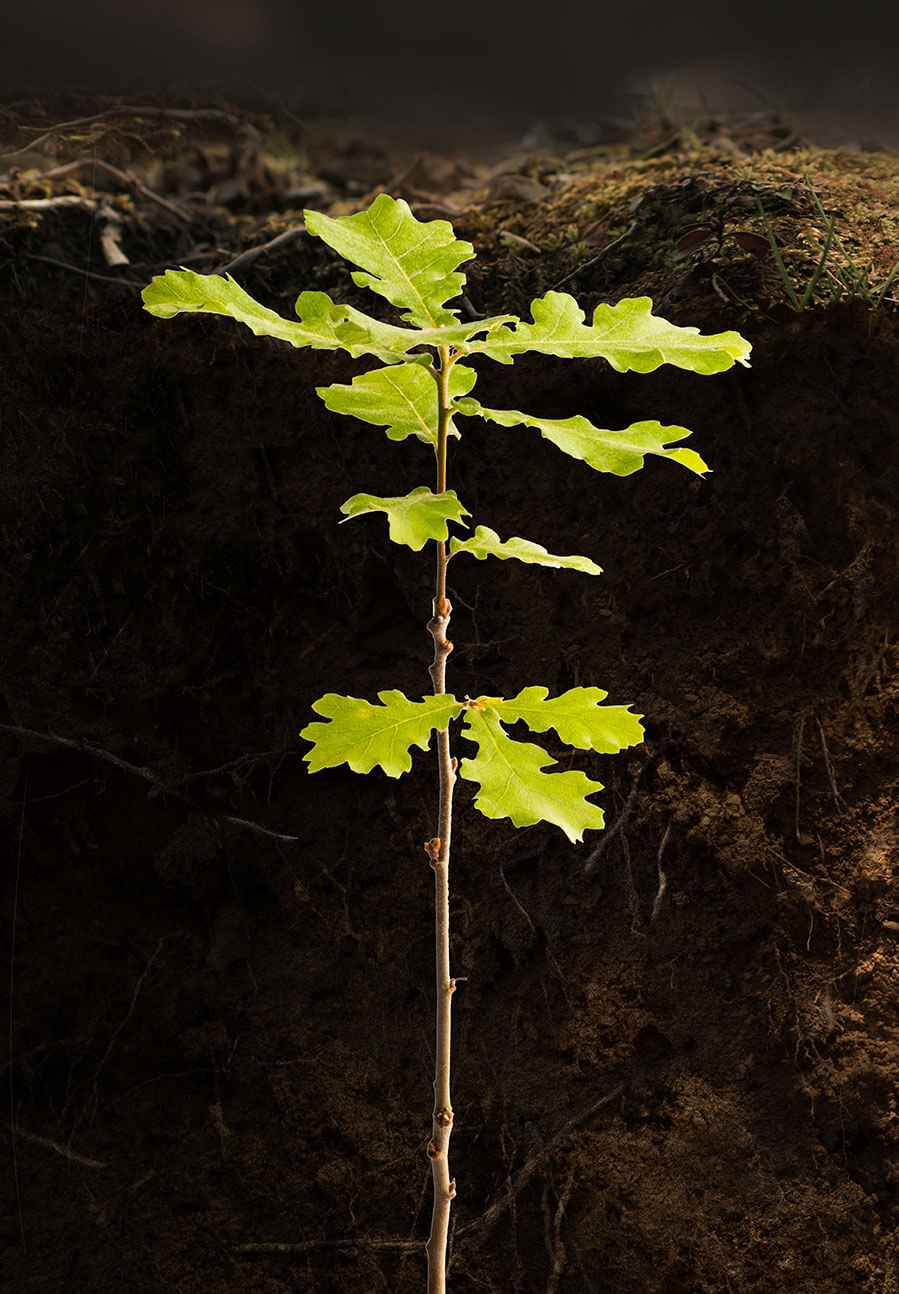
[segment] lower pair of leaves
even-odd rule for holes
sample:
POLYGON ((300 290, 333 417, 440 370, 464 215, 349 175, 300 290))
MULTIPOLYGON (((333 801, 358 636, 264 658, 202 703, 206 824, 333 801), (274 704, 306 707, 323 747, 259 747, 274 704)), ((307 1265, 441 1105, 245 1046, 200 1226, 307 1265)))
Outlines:
POLYGON ((367 773, 378 767, 394 778, 411 769, 411 748, 428 749, 432 732, 446 730, 452 720, 465 717, 460 736, 477 746, 476 756, 460 761, 459 775, 480 785, 475 805, 487 818, 509 818, 517 828, 545 821, 559 827, 573 842, 583 839, 583 831, 603 827, 603 810, 586 798, 603 788, 580 771, 544 771, 557 762, 543 747, 511 738, 503 726, 522 722, 534 733, 553 729, 564 744, 603 753, 616 753, 643 740, 640 717, 624 706, 602 706, 607 693, 597 687, 577 687, 551 699, 545 686, 529 686, 515 698, 481 697, 461 701, 447 693, 412 701, 399 691, 380 692, 378 704, 329 692, 312 706, 327 722, 312 722, 299 734, 313 744, 306 757, 310 773, 347 763, 354 772, 367 773))

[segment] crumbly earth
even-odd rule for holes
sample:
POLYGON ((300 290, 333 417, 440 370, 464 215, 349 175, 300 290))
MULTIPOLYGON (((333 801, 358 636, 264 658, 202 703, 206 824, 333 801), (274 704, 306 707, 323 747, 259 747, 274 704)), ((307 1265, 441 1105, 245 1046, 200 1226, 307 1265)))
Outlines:
MULTIPOLYGON (((752 367, 704 378, 664 368, 642 377, 539 356, 481 370, 484 402, 619 427, 644 417, 686 426, 714 473, 702 480, 658 459, 633 478, 600 477, 529 432, 466 423, 452 454, 453 485, 481 523, 600 561, 603 577, 472 560, 452 568, 451 689, 460 695, 596 684, 645 715, 646 744, 617 758, 578 754, 574 763, 600 778, 608 828, 577 847, 545 825, 522 831, 479 817, 460 782, 451 880, 455 995, 452 1293, 897 1294, 899 1273, 899 905, 896 836, 899 327, 888 273, 897 256, 897 157, 814 150, 776 121, 663 127, 578 150, 558 139, 506 159, 410 156, 337 127, 174 98, 122 118, 103 103, 5 104, 3 182, 7 202, 71 195, 73 204, 1 209, 2 602, 0 771, 6 854, 3 918, 11 999, 2 1265, 6 1290, 412 1294, 423 1289, 432 1065, 432 893, 424 841, 434 833, 435 769, 421 752, 407 778, 305 772, 299 731, 322 692, 427 691, 431 562, 386 542, 382 517, 337 526, 339 503, 358 490, 398 494, 430 478, 427 451, 326 412, 313 390, 358 371, 345 357, 296 351, 218 319, 155 320, 141 311, 137 289, 169 264, 214 271, 300 221, 301 206, 358 210, 381 185, 476 243, 466 309, 516 312, 563 278, 585 307, 644 292, 675 322, 740 330, 753 344, 752 367), (827 238, 813 186, 837 234, 805 310, 794 309, 774 257, 741 248, 727 230, 763 231, 760 196, 800 298, 827 238), (697 226, 714 232, 678 260, 677 241, 697 226), (107 116, 39 138, 44 128, 100 112, 107 116)), ((286 314, 304 286, 364 301, 328 249, 302 236, 233 270, 248 290, 286 314)))

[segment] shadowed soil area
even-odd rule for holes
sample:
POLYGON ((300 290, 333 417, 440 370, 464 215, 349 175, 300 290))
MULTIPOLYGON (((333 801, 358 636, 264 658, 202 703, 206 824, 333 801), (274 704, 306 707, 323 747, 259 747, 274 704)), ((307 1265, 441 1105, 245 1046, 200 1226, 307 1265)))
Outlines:
POLYGON ((5 981, 11 990, 3 1186, 3 1289, 20 1290, 414 1294, 424 1288, 433 1066, 432 878, 423 844, 436 830, 436 767, 421 751, 404 779, 305 770, 300 731, 323 692, 429 691, 431 559, 388 543, 382 516, 336 525, 351 493, 402 494, 432 478, 428 447, 327 412, 314 390, 360 371, 346 356, 302 351, 213 318, 152 319, 138 290, 168 265, 229 273, 287 317, 298 291, 312 287, 378 313, 335 255, 301 232, 236 267, 236 258, 300 226, 303 205, 342 215, 385 189, 475 243, 465 309, 515 313, 562 280, 584 307, 646 293, 672 322, 739 331, 753 344, 752 366, 705 378, 663 367, 651 375, 615 374, 607 364, 531 357, 479 369, 482 403, 621 428, 641 418, 686 426, 713 472, 703 480, 658 459, 629 479, 595 474, 530 431, 460 421, 449 474, 476 522, 600 562, 602 577, 495 562, 454 563, 448 687, 459 696, 598 685, 645 716, 646 744, 612 759, 577 751, 572 765, 600 779, 608 829, 575 846, 545 824, 520 831, 473 810, 471 783, 459 782, 451 880, 455 994, 452 1294, 899 1292, 897 697, 899 323, 888 275, 897 257, 896 156, 816 151, 778 121, 697 124, 690 138, 657 122, 604 142, 543 137, 503 158, 433 156, 227 105, 170 100, 121 117, 106 104, 5 104, 0 213, 0 538, 3 546, 0 717, 5 981), (766 237, 759 197, 784 263, 729 230, 766 237), (816 194, 834 230, 806 309, 795 310, 828 238, 816 194))

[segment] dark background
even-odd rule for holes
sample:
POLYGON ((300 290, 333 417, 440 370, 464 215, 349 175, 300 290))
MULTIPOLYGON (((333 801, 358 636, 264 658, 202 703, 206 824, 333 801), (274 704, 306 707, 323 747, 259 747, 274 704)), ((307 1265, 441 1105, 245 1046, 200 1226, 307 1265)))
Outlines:
POLYGON ((655 101, 687 113, 704 103, 713 110, 778 108, 798 117, 826 143, 892 143, 899 140, 899 10, 892 5, 752 4, 586 4, 581 0, 557 0, 538 8, 510 0, 473 5, 298 4, 292 0, 133 0, 59 0, 20 7, 4 18, 3 48, 0 52, 0 92, 73 88, 132 91, 179 83, 197 89, 214 84, 232 90, 256 86, 308 111, 358 114, 406 128, 432 147, 482 132, 515 134, 539 120, 560 116, 624 115, 655 101))

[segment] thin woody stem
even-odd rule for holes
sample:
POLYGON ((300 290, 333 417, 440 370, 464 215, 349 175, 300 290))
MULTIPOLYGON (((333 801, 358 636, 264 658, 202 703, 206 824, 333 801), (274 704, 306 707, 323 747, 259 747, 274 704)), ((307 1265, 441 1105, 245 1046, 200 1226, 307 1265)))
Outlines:
MULTIPOLYGON (((449 347, 439 347, 440 367, 436 374, 438 405, 437 441, 436 449, 437 467, 437 493, 446 492, 447 460, 447 443, 450 417, 449 406, 449 375, 451 366, 449 347)), ((437 541, 436 602, 435 615, 446 597, 446 568, 448 561, 445 542, 437 541)), ((442 657, 443 670, 440 674, 440 688, 434 678, 435 692, 444 692, 443 681, 445 674, 445 664, 446 654, 442 657)))
MULTIPOLYGON (((452 817, 452 801, 456 763, 451 754, 448 729, 438 733, 439 800, 438 835, 426 844, 435 882, 436 1002, 436 1052, 432 1133, 427 1149, 432 1168, 434 1195, 431 1230, 426 1249, 428 1261, 428 1294, 445 1294, 446 1253, 451 1202, 455 1194, 455 1181, 449 1176, 448 1149, 453 1122, 450 1092, 451 1002, 456 983, 450 975, 448 874, 452 817)), ((446 660, 453 647, 445 636, 452 609, 446 595, 446 543, 437 542, 436 593, 428 629, 434 641, 434 658, 429 670, 435 694, 445 694, 446 660)), ((439 347, 440 369, 435 373, 438 394, 437 487, 442 494, 446 488, 446 452, 449 423, 449 373, 451 365, 449 347, 439 347)))

